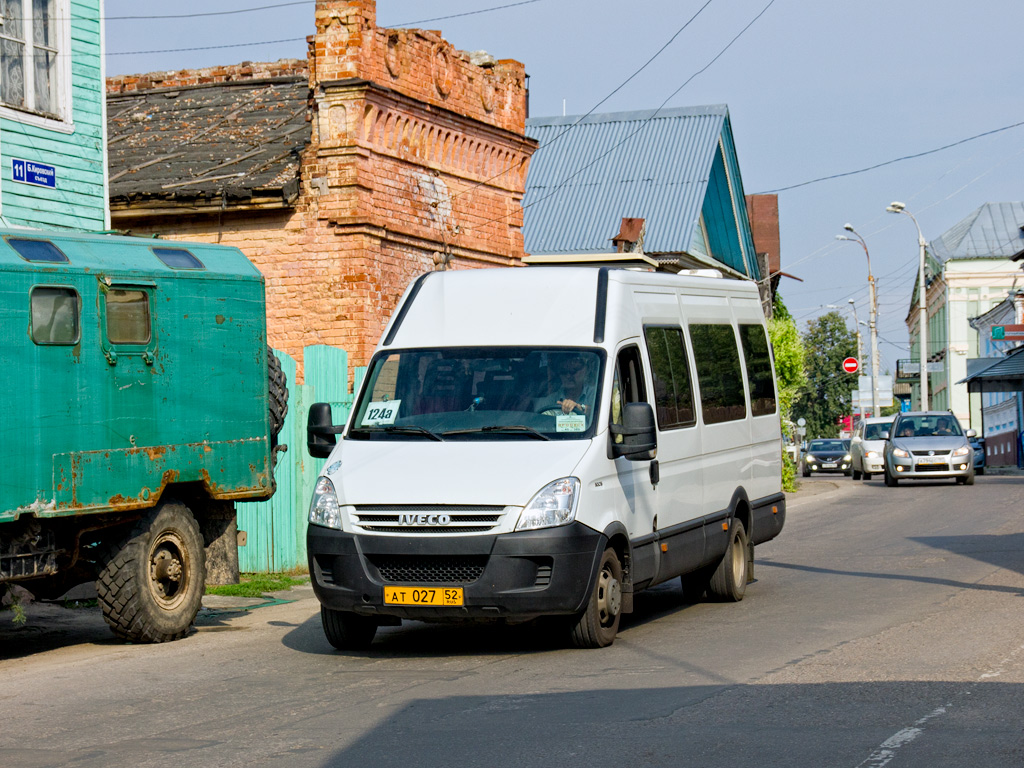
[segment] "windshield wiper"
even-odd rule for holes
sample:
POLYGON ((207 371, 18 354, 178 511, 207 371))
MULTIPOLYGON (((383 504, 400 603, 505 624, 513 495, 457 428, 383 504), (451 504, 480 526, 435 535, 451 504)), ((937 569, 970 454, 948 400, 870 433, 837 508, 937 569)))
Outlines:
POLYGON ((443 437, 426 428, 416 425, 407 425, 403 426, 393 425, 386 425, 382 426, 363 427, 362 430, 371 431, 379 431, 388 434, 417 435, 421 435, 435 441, 444 441, 443 437))
POLYGON ((523 425, 493 425, 477 428, 444 431, 441 436, 461 435, 479 433, 490 433, 503 432, 522 433, 534 438, 547 441, 551 439, 542 433, 531 427, 523 425))

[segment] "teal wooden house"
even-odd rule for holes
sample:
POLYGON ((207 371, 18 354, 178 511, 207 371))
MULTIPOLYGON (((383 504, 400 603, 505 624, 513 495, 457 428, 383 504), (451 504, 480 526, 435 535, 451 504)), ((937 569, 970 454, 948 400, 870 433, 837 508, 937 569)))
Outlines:
POLYGON ((626 250, 641 254, 665 269, 717 268, 731 277, 759 280, 763 277, 755 252, 728 110, 725 104, 661 110, 528 119, 526 133, 540 144, 530 162, 524 199, 524 239, 528 260, 606 254, 626 250), (634 227, 622 226, 624 219, 631 219, 634 227))
POLYGON ((101 0, 0 0, 0 222, 6 226, 100 231, 109 227, 106 187, 105 109, 101 14, 101 0))

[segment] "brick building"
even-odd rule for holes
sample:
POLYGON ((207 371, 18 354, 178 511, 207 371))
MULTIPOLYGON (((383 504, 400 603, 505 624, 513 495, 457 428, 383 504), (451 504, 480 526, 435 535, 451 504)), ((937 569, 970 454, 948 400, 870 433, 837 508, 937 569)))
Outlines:
POLYGON ((240 247, 267 277, 269 343, 301 362, 303 346, 320 343, 346 348, 354 365, 365 364, 405 287, 416 276, 430 269, 515 265, 523 258, 522 209, 527 163, 537 143, 524 135, 527 103, 524 65, 456 50, 435 31, 377 28, 375 0, 317 0, 307 59, 108 78, 107 89, 112 226, 134 233, 229 244, 240 247))

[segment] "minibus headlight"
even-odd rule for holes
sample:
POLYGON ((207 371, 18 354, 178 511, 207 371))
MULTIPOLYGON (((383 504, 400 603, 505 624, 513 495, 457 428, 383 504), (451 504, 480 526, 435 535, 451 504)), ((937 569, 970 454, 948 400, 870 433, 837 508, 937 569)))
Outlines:
POLYGON ((327 477, 320 477, 317 481, 312 498, 308 518, 310 523, 338 530, 342 530, 340 507, 334 486, 327 477))
POLYGON ((879 457, 879 453, 876 451, 871 450, 866 452, 865 457, 865 458, 869 458, 874 459, 879 457))
POLYGON ((574 521, 578 502, 580 484, 578 478, 568 477, 554 481, 538 492, 524 509, 521 514, 515 530, 532 530, 565 525, 574 521))

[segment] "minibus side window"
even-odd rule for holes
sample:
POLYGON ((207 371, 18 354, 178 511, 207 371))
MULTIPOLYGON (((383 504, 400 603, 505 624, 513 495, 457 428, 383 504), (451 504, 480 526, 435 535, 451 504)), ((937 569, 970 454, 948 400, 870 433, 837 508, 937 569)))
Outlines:
POLYGON ((654 393, 654 400, 659 429, 663 430, 696 425, 696 419, 688 361, 681 327, 647 327, 644 332, 651 364, 654 393))
POLYGON ((731 325, 721 324, 694 324, 689 327, 697 373, 704 424, 714 424, 746 418, 746 400, 743 384, 740 358, 735 334, 731 325))
POLYGON ((764 329, 759 325, 739 325, 747 372, 752 415, 757 416, 774 414, 776 409, 776 396, 768 345, 764 329))
MULTIPOLYGON (((619 352, 616 362, 611 401, 611 424, 621 425, 623 405, 627 403, 640 402, 646 402, 647 398, 643 378, 639 347, 631 346, 623 349, 619 352)), ((623 435, 614 435, 614 442, 622 443, 623 435)))

